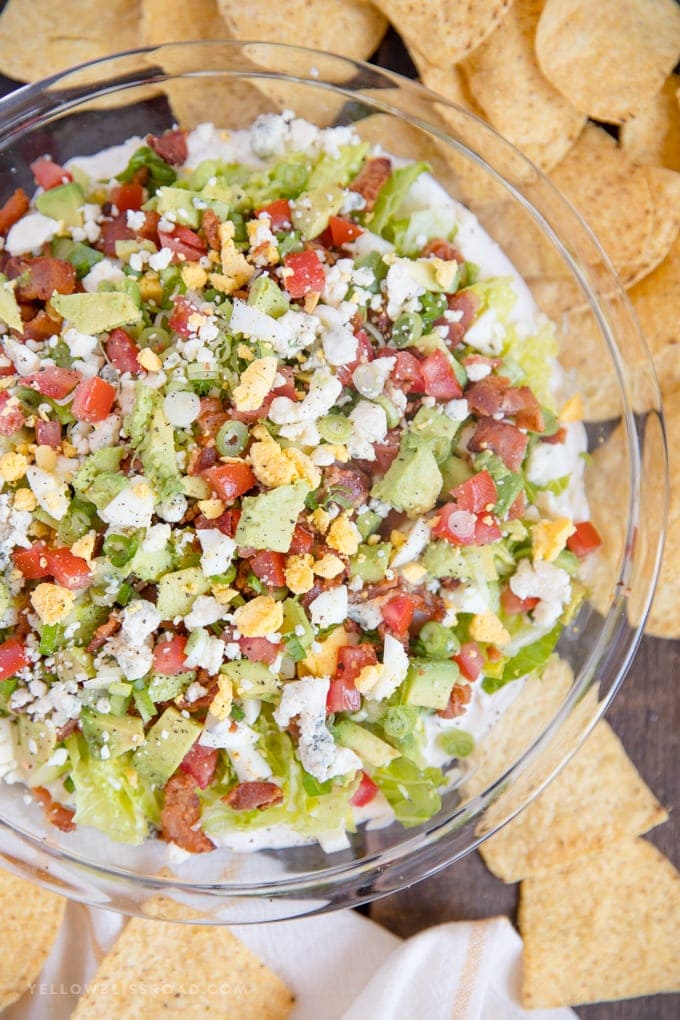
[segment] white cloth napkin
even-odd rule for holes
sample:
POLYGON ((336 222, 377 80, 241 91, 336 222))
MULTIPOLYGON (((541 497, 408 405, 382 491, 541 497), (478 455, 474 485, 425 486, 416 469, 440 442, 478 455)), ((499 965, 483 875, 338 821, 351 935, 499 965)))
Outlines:
MULTIPOLYGON (((263 925, 235 926, 232 930, 295 991, 297 1001, 289 1020, 460 1020, 574 1020, 575 1014, 569 1009, 525 1012, 519 1005, 522 942, 506 917, 477 921, 442 924, 403 941, 357 913, 347 910, 325 915, 263 925)), ((112 946, 125 921, 119 915, 69 902, 60 935, 48 961, 33 989, 2 1014, 5 1020, 68 1020, 85 985, 93 978, 102 955, 112 946)))

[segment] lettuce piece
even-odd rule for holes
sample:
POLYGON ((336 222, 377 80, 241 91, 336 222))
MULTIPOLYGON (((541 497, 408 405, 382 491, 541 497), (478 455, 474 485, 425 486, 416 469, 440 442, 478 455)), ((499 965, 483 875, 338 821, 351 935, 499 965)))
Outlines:
POLYGON ((117 180, 126 183, 132 181, 139 169, 148 169, 148 175, 145 185, 149 191, 153 195, 160 186, 173 184, 177 178, 175 170, 153 150, 148 146, 144 145, 137 149, 131 157, 125 169, 117 176, 117 180))
POLYGON ((480 303, 479 314, 489 309, 493 309, 499 320, 508 327, 508 319, 517 301, 517 296, 513 286, 513 280, 511 276, 505 277, 492 277, 479 281, 465 289, 465 291, 476 295, 480 303))
POLYGON ((519 652, 505 663, 502 674, 499 678, 485 677, 482 683, 483 690, 490 695, 512 681, 543 668, 552 654, 559 638, 564 628, 561 621, 548 632, 536 641, 521 648, 519 652))
POLYGON ((331 185, 347 185, 359 172, 369 147, 369 143, 361 143, 354 145, 342 145, 338 147, 338 156, 332 156, 327 153, 323 153, 310 174, 307 184, 307 188, 312 189, 325 187, 331 185))
POLYGON ((553 323, 543 317, 536 332, 525 337, 518 335, 517 331, 511 327, 508 331, 507 349, 516 363, 520 366, 524 374, 524 382, 532 389, 540 404, 552 412, 556 409, 554 385, 558 369, 556 362, 558 348, 553 323))
POLYGON ((397 221, 393 224, 393 241, 399 255, 413 257, 417 256, 428 241, 437 238, 448 240, 453 236, 456 228, 456 212, 454 208, 448 207, 415 210, 408 218, 397 221))
POLYGON ((366 224, 373 233, 385 235, 393 225, 392 221, 398 212, 411 186, 421 174, 430 170, 429 164, 422 162, 415 162, 394 170, 379 192, 372 212, 366 216, 366 224))
POLYGON ((441 799, 439 791, 445 780, 441 770, 434 768, 421 769, 406 757, 400 757, 391 762, 388 766, 376 770, 372 776, 393 809, 397 820, 406 827, 416 826, 430 819, 441 807, 441 799))
POLYGON ((117 842, 133 845, 140 845, 147 836, 151 825, 157 825, 160 817, 159 797, 139 778, 135 786, 130 783, 131 762, 129 753, 104 761, 90 756, 84 738, 73 736, 65 741, 71 763, 70 777, 74 785, 75 807, 75 823, 98 829, 117 842))

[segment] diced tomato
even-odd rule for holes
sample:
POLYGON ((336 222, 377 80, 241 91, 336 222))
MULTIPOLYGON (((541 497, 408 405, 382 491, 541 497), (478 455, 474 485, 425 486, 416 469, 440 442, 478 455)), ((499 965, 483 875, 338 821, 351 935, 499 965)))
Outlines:
POLYGON ((315 251, 311 250, 290 253, 284 257, 284 267, 289 272, 284 278, 284 285, 291 298, 296 299, 302 298, 310 292, 321 292, 325 285, 325 276, 322 264, 315 251))
POLYGON ((116 391, 115 386, 96 376, 81 381, 77 386, 71 407, 71 411, 77 420, 92 423, 104 420, 109 414, 116 397, 116 391))
POLYGON ((62 437, 62 425, 57 421, 45 421, 38 419, 35 425, 36 440, 39 445, 49 446, 55 448, 60 445, 62 437))
POLYGON ((377 785, 365 771, 362 771, 359 785, 350 800, 351 804, 356 807, 363 807, 372 801, 380 790, 377 785))
POLYGON ((124 211, 112 219, 102 222, 100 226, 101 231, 98 245, 106 255, 115 257, 116 253, 115 245, 117 241, 128 240, 133 240, 135 236, 134 232, 127 226, 127 214, 124 211))
POLYGON ((231 504, 240 496, 253 487, 256 483, 255 477, 250 467, 243 462, 232 462, 234 463, 218 464, 201 472, 202 476, 206 479, 218 497, 227 504, 231 504))
POLYGON ((191 775, 200 789, 206 789, 214 779, 218 758, 218 749, 206 747, 196 741, 187 753, 179 766, 182 771, 191 775))
POLYGON ((396 634, 405 634, 408 630, 411 624, 416 604, 415 600, 409 595, 395 595, 383 605, 381 610, 384 623, 389 630, 396 634))
POLYGON ((453 658, 457 664, 463 677, 470 682, 476 681, 482 671, 484 660, 478 645, 475 641, 462 643, 459 653, 453 658))
POLYGON ((4 203, 0 209, 0 234, 4 235, 29 209, 29 201, 28 197, 22 188, 17 188, 9 198, 4 203))
POLYGON ((594 551, 602 545, 603 541, 596 527, 589 521, 575 522, 575 531, 567 540, 567 548, 581 559, 594 551))
POLYGON ((509 616, 518 615, 522 613, 528 612, 535 608, 539 601, 539 598, 529 597, 523 599, 517 596, 508 585, 501 593, 500 599, 501 607, 504 613, 509 616))
POLYGON ((197 307, 184 296, 177 296, 173 298, 173 309, 168 318, 168 324, 171 330, 186 338, 190 337, 192 333, 189 323, 190 318, 199 311, 197 307))
POLYGON ((359 645, 344 645, 338 650, 337 659, 336 677, 344 680, 353 684, 364 667, 377 664, 377 657, 375 647, 367 642, 359 645))
POLYGON ((25 418, 18 401, 15 397, 11 396, 7 390, 0 391, 0 435, 8 436, 12 435, 22 428, 25 422, 25 418))
POLYGON ((48 550, 46 556, 50 572, 57 582, 70 590, 76 590, 87 586, 93 578, 86 560, 76 555, 66 548, 48 550))
POLYGON ((433 534, 456 545, 485 545, 498 540, 502 537, 500 529, 492 515, 485 513, 477 515, 460 507, 457 503, 448 503, 438 511, 439 519, 433 528, 433 534))
POLYGON ((314 544, 314 535, 308 529, 301 525, 296 525, 290 547, 289 551, 289 555, 303 555, 311 552, 314 544))
POLYGON ((158 234, 161 245, 173 251, 178 256, 182 256, 184 260, 197 261, 207 253, 207 247, 205 242, 199 235, 189 228, 179 224, 174 227, 173 232, 167 232, 159 229, 158 234))
POLYGON ((122 373, 139 374, 140 366, 138 362, 139 348, 126 331, 120 328, 116 328, 110 334, 105 346, 108 359, 117 370, 122 373))
POLYGON ((51 572, 47 558, 47 545, 43 540, 35 542, 29 549, 17 549, 12 554, 12 559, 16 567, 27 580, 36 580, 49 576, 51 572))
POLYGON ((374 356, 374 350, 370 339, 367 334, 363 329, 359 328, 353 333, 357 342, 357 352, 355 360, 348 364, 336 367, 336 374, 344 386, 349 386, 352 382, 352 374, 358 365, 370 362, 374 356))
POLYGON ((289 229, 292 225, 292 220, 290 204, 287 199, 279 199, 259 208, 255 212, 255 216, 259 217, 261 213, 266 213, 269 217, 271 221, 270 229, 273 233, 285 229, 289 229))
POLYGON ((141 184, 135 183, 124 183, 112 189, 109 198, 112 204, 116 206, 120 212, 131 210, 136 211, 140 209, 144 201, 144 190, 141 184))
POLYGON ((54 366, 49 366, 32 375, 25 378, 24 382, 29 385, 43 395, 59 401, 66 397, 77 385, 81 378, 80 374, 75 370, 54 366))
POLYGON ((267 550, 263 550, 256 553, 250 560, 250 566, 253 573, 266 585, 270 587, 283 587, 285 583, 285 568, 286 556, 280 552, 271 552, 267 550))
POLYGON ((172 129, 159 136, 148 135, 146 139, 147 143, 163 160, 172 165, 180 166, 185 162, 188 156, 188 150, 185 131, 181 129, 172 129))
POLYGON ((0 644, 0 680, 4 680, 14 675, 20 670, 30 664, 23 644, 17 637, 13 637, 0 644))
POLYGON ((326 708, 327 713, 333 713, 345 711, 352 712, 358 711, 361 706, 361 695, 354 685, 353 681, 349 681, 343 678, 337 678, 331 680, 327 697, 326 708))
POLYGON ((45 190, 48 190, 59 185, 73 181, 72 174, 66 170, 47 156, 43 156, 31 163, 30 165, 37 185, 45 190))
POLYGON ((243 637, 239 639, 239 646, 243 655, 251 661, 261 662, 270 665, 274 662, 280 650, 280 646, 262 637, 243 637))
POLYGON ((440 400, 448 400, 457 398, 462 395, 462 389, 447 355, 442 350, 436 350, 425 358, 421 365, 421 370, 424 381, 424 390, 426 394, 440 400))
POLYGON ((497 497, 497 491, 495 483, 488 471, 485 470, 477 473, 450 491, 450 494, 460 509, 476 514, 490 511, 496 503, 497 497))
POLYGON ((352 221, 336 216, 329 217, 329 229, 332 243, 337 247, 350 243, 363 233, 363 228, 352 221))
POLYGON ((376 352, 376 357, 395 357, 395 364, 390 374, 392 382, 405 393, 425 393, 425 381, 423 375, 421 362, 416 356, 407 351, 398 351, 388 348, 382 348, 376 352))
POLYGON ((182 635, 175 634, 169 639, 162 639, 155 645, 153 653, 153 670, 165 675, 174 676, 186 670, 186 661, 185 650, 187 639, 182 635))

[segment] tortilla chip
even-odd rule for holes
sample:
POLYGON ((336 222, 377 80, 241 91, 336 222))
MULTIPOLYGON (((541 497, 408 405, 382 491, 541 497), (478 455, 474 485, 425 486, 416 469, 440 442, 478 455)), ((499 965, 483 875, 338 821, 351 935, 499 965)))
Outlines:
POLYGON ((540 677, 531 675, 524 684, 518 695, 489 732, 476 745, 472 753, 465 759, 466 775, 462 792, 467 799, 472 799, 501 777, 521 756, 541 734, 563 703, 572 686, 574 677, 569 663, 555 656, 550 662, 540 677))
POLYGON ((270 0, 218 0, 218 7, 229 35, 235 38, 302 45, 326 52, 335 53, 355 59, 367 59, 377 48, 387 28, 385 18, 370 4, 364 0, 315 0, 314 4, 303 0, 279 0, 273 4, 270 0))
POLYGON ((665 351, 675 347, 675 355, 680 363, 680 317, 678 313, 680 306, 680 235, 675 241, 666 257, 651 274, 647 275, 630 289, 629 296, 632 302, 648 347, 655 358, 659 357, 665 351))
POLYGON ((593 125, 587 125, 576 143, 552 174, 553 181, 582 214, 609 256, 625 285, 629 286, 648 273, 665 258, 680 228, 679 175, 663 168, 634 165, 604 130, 593 125))
POLYGON ((470 91, 483 109, 492 125, 544 170, 550 170, 562 159, 580 134, 586 118, 546 80, 539 68, 534 51, 534 36, 544 0, 516 0, 508 14, 482 45, 473 52, 464 65, 470 91))
POLYGON ((602 721, 562 772, 521 814, 481 846, 480 852, 488 868, 505 882, 514 882, 558 868, 624 837, 640 835, 667 819, 667 813, 640 777, 618 738, 606 722, 602 721))
POLYGON ((29 6, 22 0, 9 0, 0 17, 0 72, 21 82, 31 82, 78 64, 140 46, 138 29, 139 15, 139 0, 108 0, 104 3, 93 0, 66 0, 58 5, 45 0, 35 0, 29 6))
MULTIPOLYGON (((658 584, 646 626, 646 632, 662 638, 680 638, 680 548, 680 384, 676 381, 673 386, 663 387, 664 413, 670 465, 670 503, 665 545, 658 584)), ((673 368, 678 372, 677 355, 674 351, 673 368)))
POLYGON ((655 847, 643 840, 623 841, 573 863, 561 871, 526 880, 520 887, 519 927, 524 941, 522 1003, 527 1008, 546 1008, 626 998, 680 990, 678 954, 680 943, 680 874, 655 847))
POLYGON ((448 67, 458 62, 483 42, 507 12, 513 0, 456 0, 455 4, 447 0, 427 0, 427 4, 419 0, 375 0, 376 6, 383 12, 406 43, 410 51, 418 53, 430 63, 448 67))
POLYGON ((680 110, 676 96, 680 81, 680 76, 673 74, 668 78, 661 91, 656 95, 633 117, 624 124, 620 131, 620 144, 629 157, 636 162, 651 165, 660 165, 680 172, 680 110))
POLYGON ((66 902, 64 898, 3 870, 0 870, 0 911, 2 939, 2 952, 0 956, 0 1011, 21 997, 39 975, 52 949, 62 921, 66 902))
POLYGON ((680 56, 680 10, 674 0, 588 0, 546 0, 536 34, 536 54, 543 73, 562 94, 581 112, 595 119, 612 123, 621 123, 639 112, 657 94, 680 56))
POLYGON ((226 928, 203 925, 188 925, 134 918, 129 922, 112 949, 103 960, 96 974, 72 1015, 72 1020, 137 1020, 141 1017, 158 1017, 166 1011, 180 1013, 185 1020, 197 1020, 211 1015, 239 1020, 285 1020, 293 1006, 294 996, 278 977, 270 970, 226 928))

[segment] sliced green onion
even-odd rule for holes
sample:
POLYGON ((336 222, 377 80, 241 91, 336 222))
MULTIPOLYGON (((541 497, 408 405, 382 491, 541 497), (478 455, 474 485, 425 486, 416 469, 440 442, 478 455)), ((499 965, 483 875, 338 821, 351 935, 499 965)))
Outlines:
POLYGON ((141 689, 133 688, 133 697, 135 705, 144 724, 148 723, 157 713, 156 707, 150 697, 146 687, 141 689))
POLYGON ((108 535, 103 544, 103 553, 111 562, 116 568, 121 568, 127 564, 135 555, 138 550, 140 542, 139 532, 136 532, 130 536, 119 534, 108 535))
POLYGON ((433 621, 428 621, 422 628, 419 635, 419 639, 427 656, 431 658, 442 659, 449 659, 459 651, 460 644, 456 636, 451 630, 440 623, 433 621))
POLYGON ((401 314, 393 325, 391 336, 391 340, 395 347, 400 348, 407 347, 416 341, 422 336, 423 330, 423 319, 418 313, 412 312, 401 314))
POLYGON ((436 320, 442 316, 447 307, 447 300, 445 295, 441 293, 426 292, 420 299, 421 305, 421 316, 424 328, 428 330, 436 320))
POLYGON ((217 433, 215 443, 216 448, 220 456, 238 456, 244 451, 248 441, 249 433, 247 426, 243 423, 238 421, 227 421, 222 425, 217 433))
POLYGON ((43 655, 50 655, 59 647, 63 634, 63 628, 58 624, 46 624, 43 628, 40 639, 39 652, 43 655))
POLYGON ((401 414, 391 400, 383 395, 381 395, 375 399, 375 403, 382 407, 385 412, 388 428, 391 429, 397 427, 401 420, 401 414))
POLYGON ((77 498, 72 500, 69 510, 59 523, 57 531, 59 542, 64 545, 70 547, 79 539, 83 537, 91 530, 96 513, 96 508, 92 503, 77 498))
POLYGON ((328 414, 323 416, 318 420, 317 425, 319 433, 323 439, 330 443, 343 443, 350 439, 353 431, 352 424, 346 417, 340 414, 328 414))
POLYGON ((124 582, 116 595, 115 602, 122 607, 127 606, 135 594, 135 590, 131 585, 126 582, 124 582))

